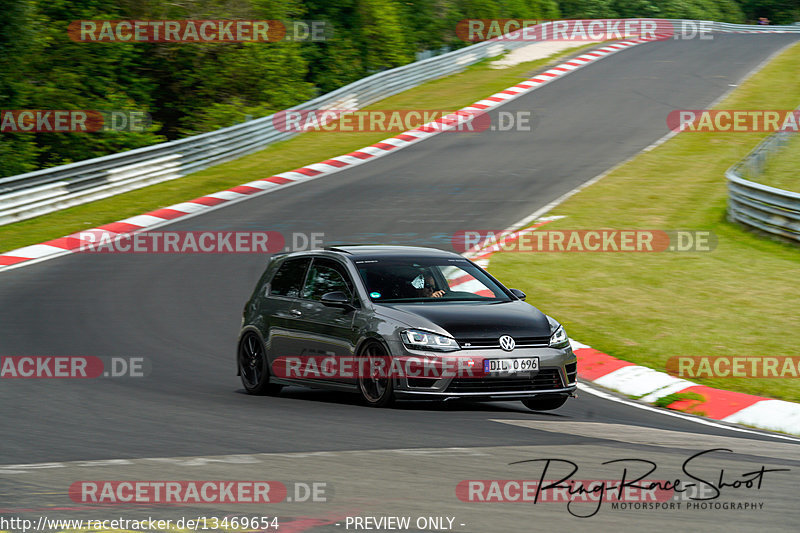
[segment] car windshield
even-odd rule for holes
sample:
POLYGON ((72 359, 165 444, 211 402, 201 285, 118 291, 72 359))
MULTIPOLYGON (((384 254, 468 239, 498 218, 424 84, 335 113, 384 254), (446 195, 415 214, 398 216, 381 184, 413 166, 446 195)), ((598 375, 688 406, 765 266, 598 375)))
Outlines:
POLYGON ((444 258, 418 258, 408 259, 384 258, 356 260, 357 268, 372 301, 382 303, 476 301, 486 302, 511 301, 505 291, 483 271, 465 259, 444 258))

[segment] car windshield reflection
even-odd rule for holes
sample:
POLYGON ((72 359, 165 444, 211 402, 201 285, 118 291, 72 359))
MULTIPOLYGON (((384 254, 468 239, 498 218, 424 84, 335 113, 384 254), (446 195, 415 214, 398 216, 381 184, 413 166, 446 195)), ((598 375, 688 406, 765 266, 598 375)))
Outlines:
POLYGON ((506 302, 511 300, 504 290, 486 274, 467 260, 454 260, 435 258, 421 258, 412 260, 376 259, 358 262, 359 273, 367 289, 370 299, 377 303, 418 303, 441 302, 506 302))

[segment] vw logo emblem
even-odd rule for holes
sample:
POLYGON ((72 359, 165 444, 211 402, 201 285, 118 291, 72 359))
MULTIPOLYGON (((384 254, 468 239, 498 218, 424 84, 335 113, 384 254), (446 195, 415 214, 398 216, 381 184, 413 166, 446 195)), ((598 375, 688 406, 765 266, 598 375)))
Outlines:
POLYGON ((515 341, 510 335, 504 335, 499 338, 500 346, 504 351, 512 351, 515 347, 515 341))

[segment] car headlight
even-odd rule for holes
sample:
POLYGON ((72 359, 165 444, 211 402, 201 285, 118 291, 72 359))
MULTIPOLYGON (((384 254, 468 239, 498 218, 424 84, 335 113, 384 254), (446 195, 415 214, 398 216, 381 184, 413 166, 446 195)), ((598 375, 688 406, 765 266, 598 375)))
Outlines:
POLYGON ((402 332, 401 337, 405 345, 411 349, 424 350, 447 351, 454 351, 460 349, 457 342, 453 338, 425 331, 408 329, 402 332))
POLYGON ((559 348, 563 348, 569 346, 569 340, 563 326, 559 325, 556 329, 551 335, 549 345, 550 347, 559 348))

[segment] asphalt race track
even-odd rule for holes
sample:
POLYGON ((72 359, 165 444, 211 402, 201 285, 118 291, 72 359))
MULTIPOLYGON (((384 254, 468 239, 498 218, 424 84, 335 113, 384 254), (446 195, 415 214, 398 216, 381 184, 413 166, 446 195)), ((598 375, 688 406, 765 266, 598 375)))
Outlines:
MULTIPOLYGON (((456 516, 456 532, 533 531, 532 524, 599 531, 614 529, 729 531, 783 531, 796 528, 800 453, 797 442, 705 425, 585 394, 554 413, 533 414, 517 402, 491 404, 410 402, 389 410, 362 408, 354 396, 289 388, 279 398, 245 396, 235 372, 234 349, 243 305, 268 258, 245 254, 193 255, 75 254, 0 273, 0 355, 143 356, 153 367, 144 379, 50 380, 1 380, 0 385, 0 513, 38 513, 60 505, 76 516, 104 518, 109 511, 72 507, 65 488, 79 479, 268 479, 328 482, 330 498, 326 503, 285 503, 257 511, 296 520, 280 531, 344 531, 343 516, 350 514, 430 516, 456 516), (728 490, 719 501, 763 502, 761 510, 612 511, 608 503, 592 518, 575 518, 563 504, 461 503, 455 496, 457 482, 468 479, 526 479, 542 468, 508 463, 529 459, 558 457, 580 463, 579 479, 612 479, 622 467, 600 463, 620 458, 647 458, 659 464, 653 478, 673 480, 691 454, 712 448, 732 449, 707 456, 699 469, 715 480, 722 468, 731 479, 761 467, 792 469, 766 475, 761 490, 728 490), (49 466, 5 467, 1 465, 55 463, 49 466)), ((503 229, 580 184, 633 155, 667 133, 666 115, 674 109, 703 109, 774 52, 796 40, 797 36, 722 34, 709 41, 667 41, 640 45, 608 57, 499 108, 503 112, 532 111, 534 129, 528 132, 445 133, 382 158, 324 178, 292 186, 170 225, 169 230, 264 230, 325 233, 325 241, 410 243, 450 249, 450 234, 465 229, 503 229)), ((233 511, 232 507, 195 506, 191 508, 114 508, 113 515, 220 516, 233 511)), ((234 510, 253 514, 246 505, 234 510)))

